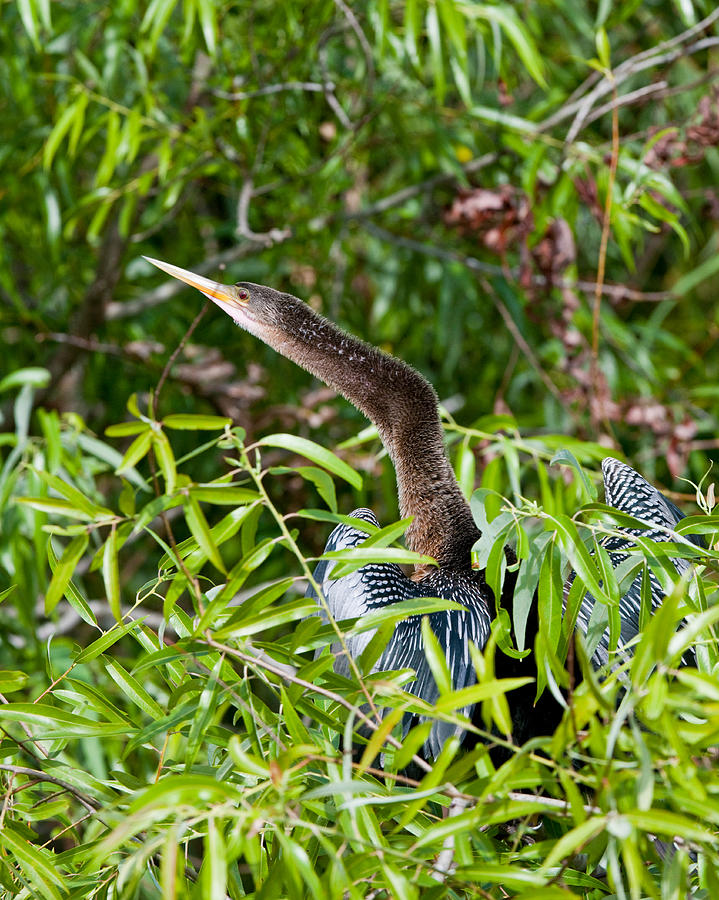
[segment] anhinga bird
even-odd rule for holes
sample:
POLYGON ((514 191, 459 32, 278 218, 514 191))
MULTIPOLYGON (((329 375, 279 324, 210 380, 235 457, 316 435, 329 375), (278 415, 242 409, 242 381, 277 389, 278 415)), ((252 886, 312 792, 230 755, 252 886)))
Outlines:
MULTIPOLYGON (((482 573, 471 567, 471 550, 480 535, 445 452, 436 394, 429 382, 409 365, 346 333, 295 297, 251 282, 223 285, 170 264, 147 258, 152 264, 203 293, 226 312, 236 323, 343 395, 375 425, 395 468, 401 518, 413 517, 404 537, 408 549, 433 557, 439 566, 417 569, 410 577, 394 564, 369 564, 342 578, 331 580, 332 562, 321 561, 314 572, 334 620, 355 618, 395 602, 416 597, 438 597, 459 602, 464 609, 431 613, 429 623, 445 654, 455 690, 475 684, 476 675, 470 659, 468 641, 483 649, 490 633, 496 600, 482 573)), ((607 503, 624 512, 671 529, 683 515, 668 500, 629 467, 613 459, 604 460, 603 471, 607 503)), ((400 621, 374 669, 381 670, 413 669, 417 676, 407 689, 432 704, 439 694, 424 652, 419 616, 400 621)), ((550 734, 559 717, 559 705, 545 692, 537 709, 534 704, 534 684, 510 694, 514 740, 521 743, 533 734, 550 734)), ((356 528, 342 523, 331 534, 325 550, 353 548, 366 538, 361 522, 379 525, 371 510, 359 509, 350 515, 359 521, 356 528)), ((641 581, 638 577, 620 603, 623 644, 638 633, 641 581)), ((499 655, 495 665, 498 676, 537 676, 532 653, 525 661, 499 655)), ((425 748, 426 755, 436 758, 448 737, 462 730, 448 723, 435 721, 425 748)), ((620 565, 632 540, 613 539, 605 544, 614 566, 620 565)), ((499 603, 507 609, 516 584, 516 573, 508 569, 499 603)), ((586 632, 595 599, 587 594, 581 605, 577 625, 586 632)), ((357 658, 371 638, 370 632, 348 638, 348 651, 357 658)), ((597 666, 607 662, 609 636, 605 634, 593 659, 597 666)), ((535 607, 527 624, 530 645, 538 627, 535 607)), ((652 605, 660 603, 663 591, 652 575, 652 605)), ((666 531, 637 532, 655 540, 666 540, 666 531)), ((335 669, 347 675, 349 668, 347 658, 339 658, 335 669)), ((679 572, 687 565, 677 561, 679 572)))
MULTIPOLYGON (((606 504, 655 527, 639 528, 618 528, 628 538, 614 537, 606 539, 603 544, 615 570, 627 557, 627 552, 637 545, 631 538, 636 536, 657 542, 671 541, 673 529, 684 516, 680 509, 632 468, 616 459, 608 457, 601 461, 606 504)), ((638 635, 640 627, 642 575, 638 574, 619 602, 620 628, 616 649, 620 656, 630 651, 624 648, 638 635)), ((596 599, 588 592, 583 599, 578 612, 577 625, 583 632, 587 632, 596 599)), ((605 666, 610 660, 609 645, 610 635, 608 627, 603 634, 592 657, 592 661, 596 667, 605 666)), ((648 568, 652 612, 660 605, 664 597, 664 592, 655 574, 648 568)), ((672 560, 678 574, 683 574, 690 566, 689 560, 676 558, 672 560)), ((703 539, 697 535, 687 535, 688 539, 699 547, 703 546, 703 539)))
MULTIPOLYGON (((438 597, 460 602, 464 609, 431 613, 429 622, 445 653, 456 690, 475 683, 476 675, 469 655, 468 640, 483 648, 489 635, 495 600, 482 572, 471 569, 471 550, 480 535, 446 454, 435 391, 425 378, 404 362, 348 334, 295 297, 261 285, 243 282, 226 286, 164 262, 147 259, 162 270, 204 293, 239 325, 340 393, 374 424, 395 468, 401 518, 413 517, 404 537, 407 548, 435 559, 439 566, 418 570, 410 577, 393 564, 372 564, 338 580, 329 580, 331 564, 320 562, 316 575, 334 620, 354 618, 395 601, 416 597, 438 597)), ((417 678, 407 689, 432 704, 439 694, 423 649, 420 616, 401 621, 375 667, 379 670, 414 669, 417 678)), ((334 529, 326 550, 353 547, 366 538, 359 521, 357 529, 342 524, 334 529)), ((425 749, 430 756, 437 756, 449 735, 461 732, 455 726, 436 720, 425 749)), ((365 633, 349 640, 349 651, 357 656, 371 637, 365 633)), ((527 736, 527 709, 517 713, 517 735, 527 736)), ((378 525, 374 516, 369 510, 355 510, 353 517, 378 525)), ((510 572, 504 587, 511 594, 515 576, 510 572)), ((347 671, 347 660, 338 662, 339 669, 347 671)))

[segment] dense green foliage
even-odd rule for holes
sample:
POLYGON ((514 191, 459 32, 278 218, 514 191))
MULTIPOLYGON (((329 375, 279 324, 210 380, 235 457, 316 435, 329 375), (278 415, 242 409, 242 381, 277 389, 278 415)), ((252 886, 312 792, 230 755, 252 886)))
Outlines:
MULTIPOLYGON (((718 14, 703 3, 479 4, 456 0, 223 4, 208 0, 66 4, 21 0, 1 10, 0 99, 3 111, 0 318, 5 360, 0 376, 0 771, 0 895, 10 897, 346 897, 711 898, 719 895, 717 558, 710 462, 717 457, 719 220, 718 14), (346 328, 406 359, 426 374, 442 398, 453 463, 484 533, 476 557, 495 589, 505 574, 504 542, 517 546, 522 572, 513 608, 501 611, 470 696, 454 690, 429 632, 425 645, 442 697, 432 710, 404 691, 410 674, 370 672, 399 614, 323 627, 304 591, 331 524, 356 505, 372 505, 386 523, 396 517, 394 477, 374 434, 354 411, 211 308, 187 337, 203 299, 167 281, 140 258, 143 253, 217 277, 265 282, 299 295, 346 328), (691 516, 680 530, 706 535, 706 552, 686 543, 643 546, 614 574, 598 541, 624 522, 596 501, 594 472, 608 447, 666 486, 679 476, 673 496, 691 516), (651 568, 668 591, 661 613, 647 619, 632 662, 599 680, 587 662, 593 636, 573 649, 577 680, 565 671, 574 611, 586 587, 614 628, 623 585, 651 568), (521 630, 538 587, 540 689, 568 698, 557 734, 515 747, 506 708, 516 684, 494 678, 495 654, 523 652, 521 630), (429 723, 399 740, 398 718, 406 708, 456 720, 470 702, 482 702, 486 742, 465 754, 451 740, 432 767, 416 757, 429 723), (352 680, 334 674, 329 646, 351 629, 378 629, 352 680), (679 582, 670 558, 696 559, 696 568, 679 582), (578 573, 562 618, 562 585, 571 567, 578 573), (508 750, 503 765, 489 757, 489 745, 508 750)), ((349 567, 377 557, 411 562, 397 523, 382 530, 349 567)))

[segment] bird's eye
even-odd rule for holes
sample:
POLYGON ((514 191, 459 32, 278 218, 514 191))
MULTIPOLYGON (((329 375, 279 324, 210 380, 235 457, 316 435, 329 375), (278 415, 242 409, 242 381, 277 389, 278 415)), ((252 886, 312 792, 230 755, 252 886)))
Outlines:
POLYGON ((245 301, 249 299, 249 293, 246 289, 242 288, 238 288, 238 299, 245 301))

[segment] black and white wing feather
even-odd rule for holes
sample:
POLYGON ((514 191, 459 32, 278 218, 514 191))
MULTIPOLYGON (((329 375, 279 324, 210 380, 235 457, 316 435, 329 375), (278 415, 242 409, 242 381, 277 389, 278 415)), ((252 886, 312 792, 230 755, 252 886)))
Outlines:
MULTIPOLYGON (((618 567, 627 557, 626 551, 634 546, 631 536, 638 536, 655 541, 672 540, 672 530, 685 515, 674 504, 631 467, 614 458, 604 458, 602 468, 606 503, 618 510, 648 523, 646 528, 626 528, 620 529, 628 538, 615 537, 606 540, 604 544, 613 566, 618 567)), ((638 634, 640 620, 642 575, 639 574, 620 601, 621 632, 618 646, 624 646, 638 634)), ((595 601, 591 594, 587 594, 582 602, 578 616, 577 624, 586 634, 595 601)), ((595 664, 602 666, 609 661, 609 634, 608 629, 601 639, 593 657, 595 664)), ((664 597, 663 589, 651 569, 648 574, 650 582, 652 611, 660 605, 664 597)), ((686 559, 674 559, 673 564, 681 575, 690 565, 686 559)), ((694 542, 701 546, 701 538, 691 537, 694 542)))
MULTIPOLYGON (((430 614, 430 625, 445 654, 455 690, 475 684, 476 676, 469 654, 468 639, 482 649, 489 635, 491 618, 486 601, 473 575, 438 569, 416 583, 407 577, 398 565, 390 564, 368 564, 351 574, 334 580, 330 577, 334 563, 323 559, 316 568, 314 576, 320 587, 330 612, 336 621, 358 617, 400 601, 418 597, 440 597, 464 604, 464 609, 430 614)), ((416 677, 405 689, 432 704, 437 700, 439 693, 426 657, 421 632, 421 616, 414 616, 399 622, 387 645, 372 671, 391 671, 409 668, 415 671, 416 677)), ((326 551, 354 548, 368 536, 359 523, 357 528, 343 523, 334 529, 326 545, 326 551)), ((448 737, 461 733, 461 728, 439 721, 434 724, 425 749, 433 758, 438 755, 448 737)), ((348 651, 355 659, 362 653, 374 634, 370 631, 347 638, 348 651)), ((377 519, 369 509, 357 509, 350 516, 378 527, 377 519)), ((335 665, 338 674, 349 675, 349 665, 345 656, 339 653, 335 665)), ((404 721, 405 732, 409 729, 413 716, 407 715, 404 721)))

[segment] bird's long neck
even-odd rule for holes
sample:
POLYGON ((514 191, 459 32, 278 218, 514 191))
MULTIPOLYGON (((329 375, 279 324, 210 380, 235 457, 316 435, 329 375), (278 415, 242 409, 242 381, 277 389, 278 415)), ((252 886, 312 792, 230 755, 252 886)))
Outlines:
POLYGON ((419 373, 403 362, 345 333, 295 298, 283 294, 282 307, 275 311, 275 323, 258 325, 250 329, 267 343, 340 393, 361 411, 375 426, 396 470, 400 513, 402 517, 413 516, 413 521, 404 536, 409 549, 434 556, 443 567, 469 568, 471 547, 479 536, 468 505, 459 488, 445 451, 435 392, 432 387, 419 373))

